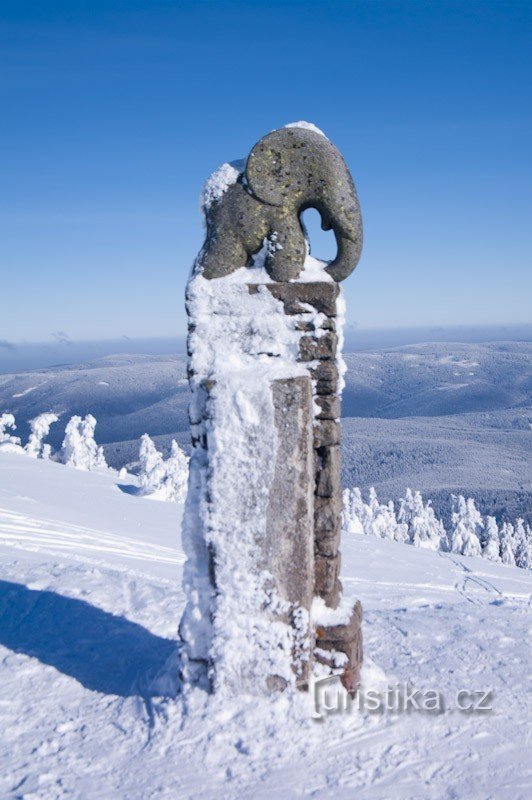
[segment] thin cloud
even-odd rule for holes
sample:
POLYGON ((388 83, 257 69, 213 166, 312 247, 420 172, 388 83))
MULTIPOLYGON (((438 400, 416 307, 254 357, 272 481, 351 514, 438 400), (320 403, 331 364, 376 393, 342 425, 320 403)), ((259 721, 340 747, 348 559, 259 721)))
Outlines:
POLYGON ((66 332, 62 331, 58 331, 51 334, 54 339, 58 342, 64 344, 71 344, 71 340, 69 336, 66 332))
POLYGON ((0 339, 0 348, 2 348, 6 350, 12 351, 16 350, 16 345, 12 342, 5 340, 0 339))

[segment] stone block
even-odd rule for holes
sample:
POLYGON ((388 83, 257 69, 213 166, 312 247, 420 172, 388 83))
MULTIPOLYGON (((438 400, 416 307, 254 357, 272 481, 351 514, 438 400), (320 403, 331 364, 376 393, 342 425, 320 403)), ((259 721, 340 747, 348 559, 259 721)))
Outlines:
POLYGON ((340 444, 340 426, 338 422, 334 420, 319 420, 314 426, 314 448, 332 447, 340 444))
POLYGON ((315 588, 316 594, 324 598, 326 601, 333 592, 338 578, 340 566, 340 554, 337 554, 334 558, 329 558, 317 555, 315 559, 315 571, 316 579, 315 588))
POLYGON ((320 410, 316 415, 316 419, 321 420, 325 420, 330 419, 335 420, 340 418, 341 409, 340 402, 340 398, 336 395, 324 395, 315 397, 314 400, 320 410))
MULTIPOLYGON (((336 302, 339 292, 339 285, 334 282, 310 282, 306 283, 288 282, 277 282, 264 284, 272 295, 283 302, 285 313, 291 315, 303 313, 308 310, 302 304, 310 305, 315 309, 329 317, 336 317, 336 302)), ((251 294, 258 292, 258 284, 247 284, 251 294)))
POLYGON ((331 497, 341 491, 340 478, 340 450, 339 446, 324 446, 316 449, 317 460, 316 481, 316 494, 320 497, 331 497))
POLYGON ((316 557, 321 556, 329 558, 334 558, 338 553, 341 537, 340 531, 339 527, 336 531, 328 532, 324 532, 328 535, 323 535, 323 532, 315 532, 315 551, 316 557))
POLYGON ((316 382, 316 395, 335 395, 338 389, 338 373, 335 361, 331 360, 321 362, 315 367, 310 370, 310 374, 316 382))
POLYGON ((306 336, 301 337, 299 344, 300 354, 300 360, 305 362, 316 360, 327 360, 335 358, 338 339, 335 333, 328 331, 318 337, 306 336))
POLYGON ((306 376, 277 380, 272 383, 274 419, 278 434, 273 481, 269 493, 266 534, 265 540, 262 544, 262 566, 274 575, 277 593, 284 599, 308 609, 312 601, 314 561, 313 512, 314 488, 312 438, 312 400, 310 379, 306 376))
POLYGON ((330 498, 315 497, 314 506, 314 522, 315 530, 324 531, 335 531, 338 527, 341 519, 342 505, 342 501, 341 496, 337 495, 330 498))

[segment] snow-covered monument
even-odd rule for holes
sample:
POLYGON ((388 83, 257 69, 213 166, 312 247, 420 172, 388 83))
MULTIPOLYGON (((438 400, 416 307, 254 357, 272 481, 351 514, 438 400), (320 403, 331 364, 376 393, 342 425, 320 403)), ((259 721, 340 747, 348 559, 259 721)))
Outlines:
POLYGON ((342 672, 343 683, 351 690, 356 688, 362 655, 360 604, 343 598, 340 580, 341 489, 340 484, 340 404, 344 367, 341 355, 344 303, 339 283, 353 271, 361 254, 362 232, 360 210, 352 178, 339 151, 317 128, 299 122, 268 134, 255 145, 246 161, 223 165, 205 184, 202 201, 206 222, 206 240, 194 266, 187 288, 189 375, 192 392, 190 414, 193 448, 182 536, 187 557, 183 580, 187 603, 180 625, 184 685, 198 685, 212 691, 264 693, 307 684, 311 673, 342 672), (319 210, 323 229, 333 229, 339 253, 331 264, 312 259, 300 217, 308 207, 319 210))

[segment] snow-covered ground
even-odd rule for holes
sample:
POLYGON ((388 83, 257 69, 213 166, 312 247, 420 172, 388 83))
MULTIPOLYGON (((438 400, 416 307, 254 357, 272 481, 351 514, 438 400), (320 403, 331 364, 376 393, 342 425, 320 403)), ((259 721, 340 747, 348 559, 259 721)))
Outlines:
POLYGON ((445 712, 376 713, 350 711, 314 721, 312 694, 266 702, 259 698, 236 699, 231 707, 207 704, 198 693, 185 714, 180 701, 154 695, 154 678, 171 658, 184 600, 180 586, 183 557, 179 536, 181 508, 176 504, 154 502, 131 493, 131 482, 109 474, 74 470, 55 463, 0 452, 0 798, 56 798, 149 800, 153 798, 294 798, 299 797, 424 800, 494 798, 529 799, 532 790, 527 725, 530 712, 528 680, 531 574, 523 570, 353 534, 343 534, 343 579, 345 592, 363 601, 366 663, 362 689, 409 683, 417 689, 439 689, 446 705, 445 712), (492 712, 465 713, 454 708, 458 690, 492 690, 492 712))

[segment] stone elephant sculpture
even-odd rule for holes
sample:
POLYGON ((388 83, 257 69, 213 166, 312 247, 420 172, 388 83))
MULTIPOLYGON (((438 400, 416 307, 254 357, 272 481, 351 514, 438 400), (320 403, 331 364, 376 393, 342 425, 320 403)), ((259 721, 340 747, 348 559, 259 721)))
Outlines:
POLYGON ((211 279, 224 276, 250 263, 251 256, 259 252, 266 238, 268 245, 265 266, 271 278, 277 282, 297 279, 304 265, 307 250, 301 215, 307 208, 315 208, 321 215, 322 229, 334 231, 338 251, 335 259, 325 269, 337 282, 345 279, 357 266, 362 246, 362 223, 357 194, 349 171, 339 151, 323 134, 304 127, 288 126, 266 135, 252 149, 245 167, 236 180, 205 206, 207 235, 197 262, 205 278, 211 279))

